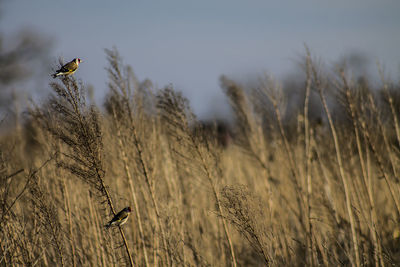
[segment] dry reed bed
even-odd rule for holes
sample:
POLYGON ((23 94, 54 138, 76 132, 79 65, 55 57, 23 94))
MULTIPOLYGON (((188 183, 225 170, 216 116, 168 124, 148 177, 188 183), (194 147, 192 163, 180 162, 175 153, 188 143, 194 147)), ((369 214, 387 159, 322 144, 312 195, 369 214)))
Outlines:
POLYGON ((116 50, 106 50, 109 63, 109 91, 103 112, 87 103, 83 83, 68 77, 50 85, 55 91, 46 104, 30 107, 25 124, 1 139, 0 194, 0 265, 75 266, 298 266, 336 265, 369 266, 390 266, 399 264, 399 226, 400 198, 398 181, 400 132, 398 122, 400 107, 394 85, 383 79, 380 91, 371 90, 367 83, 353 80, 344 68, 325 75, 307 52, 303 62, 305 78, 299 94, 302 98, 298 108, 289 114, 285 93, 278 83, 267 77, 262 78, 254 88, 248 88, 225 77, 221 77, 221 85, 231 104, 235 121, 232 127, 231 140, 227 146, 221 145, 216 126, 207 129, 201 125, 191 110, 187 100, 171 88, 156 90, 148 79, 140 83, 129 66, 123 65, 116 50), (122 228, 107 230, 103 227, 113 213, 128 205, 132 206, 133 211, 129 220, 122 228), (320 114, 322 120, 315 120, 316 114, 320 114))

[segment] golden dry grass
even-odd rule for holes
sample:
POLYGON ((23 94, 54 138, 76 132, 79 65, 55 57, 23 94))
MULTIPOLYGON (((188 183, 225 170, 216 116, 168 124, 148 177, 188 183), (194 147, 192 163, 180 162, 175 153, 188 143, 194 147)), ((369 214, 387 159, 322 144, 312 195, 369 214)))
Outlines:
POLYGON ((302 83, 300 109, 289 117, 285 93, 279 85, 269 78, 261 79, 256 88, 248 88, 225 77, 221 77, 221 85, 231 104, 235 120, 227 147, 221 144, 216 125, 210 129, 201 125, 191 110, 187 100, 171 88, 156 90, 149 81, 139 82, 129 67, 123 65, 116 50, 108 50, 110 92, 102 110, 86 103, 84 86, 72 77, 64 78, 51 85, 55 93, 44 105, 31 107, 24 125, 1 137, 0 180, 0 266, 119 266, 124 265, 155 266, 391 266, 400 264, 400 230, 399 154, 400 134, 397 116, 400 111, 395 85, 383 80, 380 91, 372 91, 367 84, 355 81, 341 68, 334 74, 324 74, 307 53, 304 62, 305 79, 302 83), (106 230, 104 226, 114 213, 129 205, 133 211, 127 223, 120 228, 106 230), (319 111, 323 120, 313 119, 319 111))

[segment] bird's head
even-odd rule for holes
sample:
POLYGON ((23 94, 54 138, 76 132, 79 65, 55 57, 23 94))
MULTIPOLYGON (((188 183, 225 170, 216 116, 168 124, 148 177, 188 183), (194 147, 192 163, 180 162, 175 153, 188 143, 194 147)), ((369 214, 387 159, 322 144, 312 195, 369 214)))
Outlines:
POLYGON ((123 209, 126 211, 124 212, 131 212, 131 207, 127 207, 123 209))
POLYGON ((74 59, 75 63, 79 65, 82 61, 80 58, 76 58, 74 59))

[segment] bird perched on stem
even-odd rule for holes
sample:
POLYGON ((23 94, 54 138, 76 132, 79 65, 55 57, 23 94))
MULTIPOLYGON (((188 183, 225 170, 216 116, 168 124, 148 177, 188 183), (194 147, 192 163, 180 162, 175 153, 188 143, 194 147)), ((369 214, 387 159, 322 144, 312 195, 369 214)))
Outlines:
POLYGON ((52 75, 54 79, 55 77, 62 75, 70 75, 74 73, 78 68, 79 64, 83 61, 79 58, 74 58, 73 60, 69 62, 64 65, 58 70, 57 70, 55 74, 52 75))
POLYGON ((128 220, 129 214, 131 211, 131 207, 126 207, 115 215, 113 219, 106 224, 105 227, 108 228, 112 226, 119 226, 124 224, 128 220))

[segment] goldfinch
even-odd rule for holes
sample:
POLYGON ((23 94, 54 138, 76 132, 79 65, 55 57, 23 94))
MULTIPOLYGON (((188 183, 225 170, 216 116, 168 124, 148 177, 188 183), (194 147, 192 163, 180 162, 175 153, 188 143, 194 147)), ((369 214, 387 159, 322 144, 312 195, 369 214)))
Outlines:
POLYGON ((119 226, 124 224, 128 220, 129 214, 131 211, 131 207, 126 207, 115 215, 113 219, 106 224, 105 227, 108 228, 112 226, 119 226))
POLYGON ((62 75, 70 75, 74 73, 78 68, 79 64, 83 61, 79 58, 74 58, 73 60, 67 63, 58 70, 57 70, 55 74, 52 75, 54 79, 55 77, 62 75))

